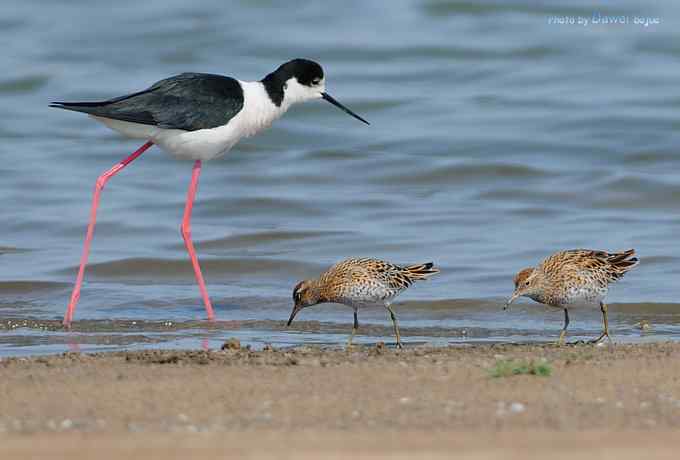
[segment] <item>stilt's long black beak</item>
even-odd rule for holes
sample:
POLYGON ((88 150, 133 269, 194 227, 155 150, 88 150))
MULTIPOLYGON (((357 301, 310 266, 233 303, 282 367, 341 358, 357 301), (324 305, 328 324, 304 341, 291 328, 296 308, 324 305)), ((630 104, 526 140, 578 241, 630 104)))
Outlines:
POLYGON ((289 319, 287 323, 287 327, 289 327, 297 314, 302 308, 296 304, 294 306, 289 319))
POLYGON ((321 93, 323 99, 327 101, 342 110, 348 114, 370 126, 370 123, 340 103, 326 92, 321 93))

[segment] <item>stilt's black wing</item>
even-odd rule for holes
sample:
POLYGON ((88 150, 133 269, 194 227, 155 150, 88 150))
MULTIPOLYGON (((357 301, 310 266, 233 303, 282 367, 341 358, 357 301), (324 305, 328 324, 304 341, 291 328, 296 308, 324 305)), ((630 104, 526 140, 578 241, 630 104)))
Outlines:
POLYGON ((244 101, 243 90, 239 82, 232 78, 218 75, 195 73, 185 73, 159 81, 146 90, 105 101, 95 102, 52 102, 50 106, 117 120, 156 126, 168 129, 179 129, 189 131, 212 128, 224 125, 243 108, 244 101))

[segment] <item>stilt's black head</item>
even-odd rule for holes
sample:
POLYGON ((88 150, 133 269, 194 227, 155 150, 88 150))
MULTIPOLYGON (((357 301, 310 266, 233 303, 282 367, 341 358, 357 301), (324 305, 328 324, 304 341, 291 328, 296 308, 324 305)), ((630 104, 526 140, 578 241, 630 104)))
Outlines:
POLYGON ((262 81, 271 100, 275 105, 279 106, 283 103, 290 105, 308 100, 322 98, 354 117, 367 124, 368 122, 341 104, 325 92, 325 79, 322 67, 314 61, 298 58, 285 63, 273 72, 267 75, 262 81))
POLYGON ((291 78, 295 77, 300 84, 309 87, 317 86, 324 78, 324 73, 322 67, 317 63, 310 60, 298 58, 287 62, 281 65, 272 75, 276 75, 277 79, 284 82, 288 81, 291 78))

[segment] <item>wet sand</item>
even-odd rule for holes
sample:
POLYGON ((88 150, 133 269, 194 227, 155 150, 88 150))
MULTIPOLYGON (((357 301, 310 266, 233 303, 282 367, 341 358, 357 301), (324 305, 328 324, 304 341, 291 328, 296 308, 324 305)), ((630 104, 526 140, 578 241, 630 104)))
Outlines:
POLYGON ((0 458, 126 458, 213 458, 239 454, 253 458, 329 458, 331 452, 338 458, 422 457, 505 458, 565 458, 581 454, 599 458, 676 458, 680 443, 680 343, 661 343, 645 345, 580 345, 558 348, 547 345, 497 345, 438 348, 411 348, 401 351, 376 347, 360 347, 351 352, 313 347, 252 352, 242 349, 206 352, 147 351, 88 355, 77 354, 0 360, 0 458), (550 376, 533 375, 491 376, 510 360, 550 371, 550 376))

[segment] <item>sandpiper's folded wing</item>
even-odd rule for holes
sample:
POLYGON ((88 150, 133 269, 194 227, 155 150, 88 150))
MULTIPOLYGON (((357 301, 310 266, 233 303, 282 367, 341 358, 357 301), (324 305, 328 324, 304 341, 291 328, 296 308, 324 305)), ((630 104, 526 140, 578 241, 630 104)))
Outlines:
POLYGON ((214 128, 225 125, 243 108, 244 100, 242 87, 237 80, 226 76, 198 73, 184 73, 160 81, 143 91, 100 102, 52 102, 50 106, 89 114, 95 116, 130 122, 157 126, 161 128, 191 131, 214 128))

